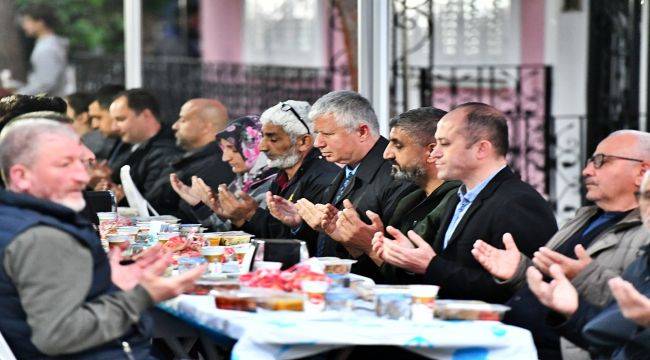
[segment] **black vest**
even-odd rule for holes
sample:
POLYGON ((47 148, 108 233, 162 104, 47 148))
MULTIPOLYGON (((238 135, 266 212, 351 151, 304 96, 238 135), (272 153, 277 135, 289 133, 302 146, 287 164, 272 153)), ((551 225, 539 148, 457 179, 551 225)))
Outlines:
MULTIPOLYGON (((92 283, 85 300, 90 301, 102 295, 120 290, 112 282, 109 261, 91 224, 69 208, 30 196, 11 192, 0 189, 0 331, 17 358, 50 358, 39 351, 31 341, 31 330, 26 320, 26 314, 21 305, 18 293, 16 288, 4 270, 4 256, 6 247, 19 235, 34 226, 43 225, 58 229, 71 235, 83 246, 89 249, 93 258, 92 283)), ((78 358, 89 359, 100 358, 102 353, 110 353, 121 350, 121 342, 141 343, 150 336, 152 322, 147 315, 142 315, 139 326, 133 326, 131 330, 121 338, 77 354, 64 355, 66 359, 78 358)))

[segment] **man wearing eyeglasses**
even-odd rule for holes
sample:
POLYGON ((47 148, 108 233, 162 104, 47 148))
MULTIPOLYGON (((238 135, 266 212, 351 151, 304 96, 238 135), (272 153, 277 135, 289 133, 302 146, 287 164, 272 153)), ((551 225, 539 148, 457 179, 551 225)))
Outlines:
MULTIPOLYGON (((640 249, 650 242, 650 237, 641 226, 641 220, 636 195, 644 174, 650 167, 650 133, 630 130, 616 131, 599 143, 593 155, 588 160, 582 173, 587 192, 586 198, 596 204, 579 209, 574 217, 550 239, 546 246, 539 249, 531 259, 520 253, 511 237, 504 236, 505 250, 498 249, 481 241, 477 241, 472 252, 477 260, 503 285, 511 288, 514 295, 509 304, 512 308, 503 321, 532 330, 541 357, 550 352, 557 337, 552 330, 543 324, 543 314, 547 311, 538 301, 526 286, 526 269, 533 265, 548 276, 551 264, 558 264, 581 296, 591 303, 602 306, 613 298, 606 281, 619 275, 638 255, 640 249)), ((562 340, 562 353, 565 358, 584 358, 587 354, 562 340)))

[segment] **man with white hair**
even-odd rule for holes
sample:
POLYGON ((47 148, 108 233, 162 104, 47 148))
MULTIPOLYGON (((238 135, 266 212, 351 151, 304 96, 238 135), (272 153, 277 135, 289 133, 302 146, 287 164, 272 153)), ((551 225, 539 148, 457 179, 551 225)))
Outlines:
POLYGON ((223 188, 219 193, 219 200, 225 215, 243 214, 231 220, 235 227, 263 238, 299 238, 306 241, 312 253, 316 250, 314 233, 292 233, 290 227, 285 225, 272 216, 271 212, 277 215, 282 211, 275 204, 283 201, 294 202, 302 198, 316 201, 336 175, 340 168, 321 158, 318 149, 314 148, 313 124, 308 115, 310 108, 309 103, 303 101, 287 100, 264 111, 260 118, 262 125, 262 139, 259 145, 259 150, 265 153, 269 160, 269 166, 280 169, 267 194, 267 204, 273 204, 267 209, 260 208, 255 201, 246 197, 239 199, 223 188))
POLYGON ((189 288, 206 268, 202 267, 172 278, 161 276, 171 261, 171 254, 163 254, 159 245, 147 251, 132 265, 120 265, 121 254, 113 251, 108 258, 91 224, 77 214, 85 205, 82 193, 89 179, 85 159, 87 150, 71 126, 34 115, 7 125, 0 134, 0 167, 7 190, 0 190, 0 331, 17 358, 35 358, 114 359, 119 358, 150 359, 151 320, 145 311, 158 302, 176 296, 189 288))
POLYGON ((376 278, 379 274, 370 242, 380 223, 388 223, 399 200, 417 188, 415 184, 406 181, 394 180, 391 175, 392 162, 383 158, 383 153, 388 144, 387 139, 379 135, 379 124, 375 113, 369 101, 356 92, 348 91, 333 91, 319 98, 310 111, 309 116, 314 123, 315 145, 327 161, 344 165, 330 185, 317 202, 301 199, 297 202, 297 206, 280 200, 274 205, 284 209, 280 219, 295 230, 306 231, 306 225, 319 232, 316 256, 327 256, 352 257, 358 260, 352 271, 376 278))

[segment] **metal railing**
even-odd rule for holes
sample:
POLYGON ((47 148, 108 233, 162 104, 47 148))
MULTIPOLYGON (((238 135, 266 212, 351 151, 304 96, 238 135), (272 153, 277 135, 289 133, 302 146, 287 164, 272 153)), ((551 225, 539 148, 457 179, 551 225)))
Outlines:
MULTIPOLYGON (((227 106, 231 117, 259 113, 285 99, 303 100, 312 103, 321 96, 336 88, 349 86, 349 77, 345 68, 305 68, 224 63, 208 63, 192 58, 146 57, 143 61, 143 83, 145 88, 149 90, 161 100, 161 113, 164 121, 173 121, 183 103, 192 98, 205 97, 218 99, 227 106)), ((94 91, 103 85, 111 83, 123 83, 124 75, 124 61, 115 57, 76 56, 71 61, 76 71, 76 87, 78 91, 94 91)))

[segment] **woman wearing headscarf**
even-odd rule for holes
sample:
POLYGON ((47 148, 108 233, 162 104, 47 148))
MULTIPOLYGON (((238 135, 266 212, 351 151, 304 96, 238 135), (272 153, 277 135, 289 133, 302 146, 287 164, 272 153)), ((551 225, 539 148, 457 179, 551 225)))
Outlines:
MULTIPOLYGON (((239 198, 251 199, 257 202, 261 208, 266 208, 265 194, 268 190, 277 171, 275 168, 267 168, 268 160, 265 154, 260 152, 259 145, 262 138, 261 125, 258 115, 249 115, 232 120, 225 129, 216 135, 218 141, 223 153, 222 160, 230 165, 236 177, 228 186, 223 185, 219 186, 219 192, 226 192, 239 198)), ((212 189, 200 178, 192 177, 191 187, 184 184, 173 176, 171 182, 174 189, 182 199, 193 205, 194 213, 203 225, 212 227, 215 231, 226 231, 231 229, 231 221, 225 218, 221 212, 217 193, 212 189)))

